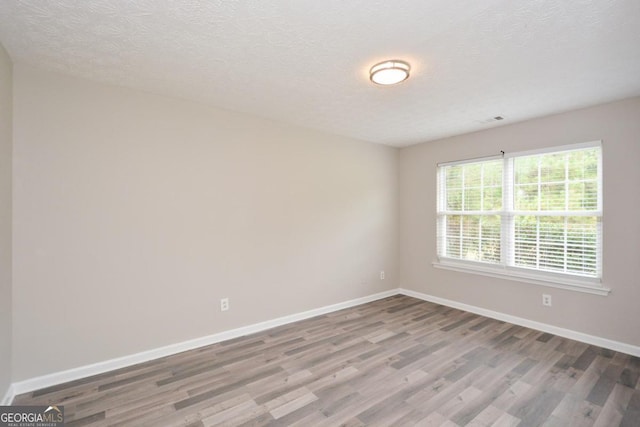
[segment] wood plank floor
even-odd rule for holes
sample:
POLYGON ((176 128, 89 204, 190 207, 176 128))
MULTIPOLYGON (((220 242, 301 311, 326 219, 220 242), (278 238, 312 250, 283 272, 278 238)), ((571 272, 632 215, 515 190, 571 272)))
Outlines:
POLYGON ((361 426, 365 425, 434 426, 640 426, 640 358, 604 349, 404 296, 393 297, 97 376, 17 396, 13 404, 64 404, 67 426, 211 426, 215 425, 270 426, 361 426))

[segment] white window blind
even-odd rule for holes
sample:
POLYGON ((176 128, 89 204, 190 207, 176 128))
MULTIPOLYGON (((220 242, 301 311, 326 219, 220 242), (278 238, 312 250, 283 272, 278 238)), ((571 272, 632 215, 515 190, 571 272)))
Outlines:
POLYGON ((444 219, 442 228, 444 236, 441 254, 453 258, 489 262, 499 262, 501 249, 500 232, 501 225, 500 214, 502 207, 502 181, 503 169, 502 160, 448 166, 442 169, 442 183, 445 189, 446 197, 442 197, 440 213, 444 219))
POLYGON ((512 154, 499 159, 476 160, 469 162, 453 162, 438 166, 438 255, 440 259, 477 263, 484 268, 488 266, 532 272, 545 272, 589 278, 601 278, 602 228, 602 187, 601 146, 599 142, 558 148, 553 151, 512 154))

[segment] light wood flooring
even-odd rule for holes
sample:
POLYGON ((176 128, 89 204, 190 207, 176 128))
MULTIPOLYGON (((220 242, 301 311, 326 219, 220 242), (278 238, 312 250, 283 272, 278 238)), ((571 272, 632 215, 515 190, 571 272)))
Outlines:
POLYGON ((17 396, 13 404, 64 404, 67 426, 210 426, 214 425, 273 426, 392 426, 432 425, 437 426, 640 426, 640 358, 635 357, 404 296, 396 296, 97 376, 17 396))

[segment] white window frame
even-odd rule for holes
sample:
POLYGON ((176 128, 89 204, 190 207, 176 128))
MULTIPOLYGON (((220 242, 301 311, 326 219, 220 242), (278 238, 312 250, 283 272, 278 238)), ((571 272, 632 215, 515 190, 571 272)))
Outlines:
MULTIPOLYGON (((551 287, 571 290, 598 295, 608 295, 612 290, 602 285, 602 224, 603 220, 602 153, 602 141, 594 141, 590 142, 552 147, 547 148, 506 154, 502 156, 497 156, 442 163, 438 163, 437 181, 438 204, 443 202, 441 195, 441 173, 442 167, 487 161, 503 158, 503 206, 501 211, 497 213, 503 218, 508 217, 512 218, 516 215, 513 206, 513 166, 514 158, 519 157, 599 147, 601 151, 599 158, 600 162, 598 166, 598 202, 596 215, 599 219, 598 247, 596 260, 598 277, 589 277, 567 273, 557 273, 514 266, 512 261, 513 253, 509 248, 514 248, 511 239, 514 231, 509 228, 514 226, 514 221, 501 221, 502 262, 498 264, 441 257, 438 252, 438 260, 433 262, 433 266, 437 268, 482 275, 551 287)), ((442 205, 438 205, 437 209, 438 245, 444 244, 440 241, 445 231, 440 229, 444 222, 439 219, 443 216, 448 214, 442 205)), ((541 212, 535 212, 538 216, 541 212)))

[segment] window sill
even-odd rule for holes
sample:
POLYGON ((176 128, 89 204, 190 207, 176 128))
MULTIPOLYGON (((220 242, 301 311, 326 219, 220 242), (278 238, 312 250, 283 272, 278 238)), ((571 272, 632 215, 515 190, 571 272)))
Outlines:
POLYGON ((611 292, 610 288, 603 287, 588 279, 558 277, 552 274, 548 275, 544 273, 531 273, 499 267, 483 266, 472 263, 451 261, 447 260, 434 261, 432 265, 436 268, 481 275, 539 285, 544 286, 568 290, 592 294, 606 296, 611 292))

